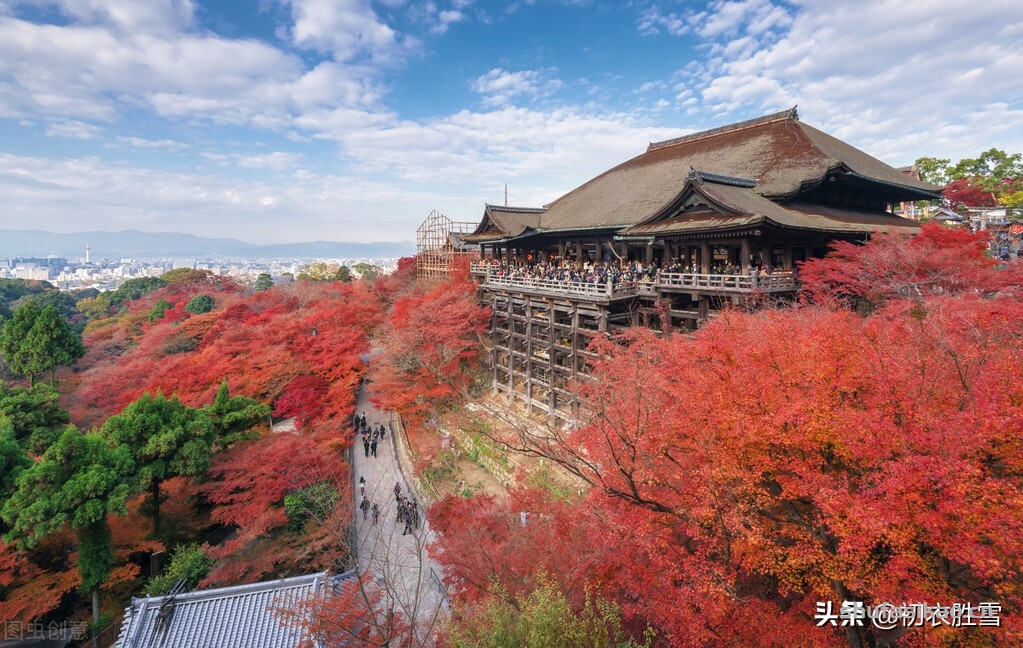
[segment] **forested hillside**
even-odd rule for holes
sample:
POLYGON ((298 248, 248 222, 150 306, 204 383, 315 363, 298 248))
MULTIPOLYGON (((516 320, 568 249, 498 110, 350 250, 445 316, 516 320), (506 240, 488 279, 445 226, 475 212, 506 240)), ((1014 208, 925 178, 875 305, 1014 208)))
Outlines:
MULTIPOLYGON (((171 573, 187 574, 192 586, 236 583, 347 565, 345 531, 350 514, 348 472, 343 453, 350 443, 355 391, 366 369, 361 357, 371 350, 371 334, 382 321, 391 279, 353 283, 305 281, 261 291, 244 290, 228 279, 200 271, 178 270, 151 281, 137 281, 117 292, 80 301, 85 356, 56 371, 55 386, 16 380, 0 386, 0 461, 3 541, 0 545, 0 621, 79 618, 91 591, 108 617, 144 588, 152 552, 172 553, 171 573), (271 433, 270 419, 294 418, 295 433, 271 433), (313 523, 310 508, 326 515, 313 523)), ((39 308, 34 300, 12 301, 11 326, 19 316, 39 308)))
MULTIPOLYGON (((485 495, 452 478, 429 513, 452 604, 451 619, 438 633, 445 645, 772 645, 1014 645, 1023 641, 1023 287, 1022 262, 1000 263, 986 256, 986 236, 928 225, 912 240, 880 235, 866 245, 838 244, 828 258, 803 264, 801 301, 771 310, 740 304, 689 335, 636 329, 614 338, 594 337, 592 377, 577 384, 581 416, 574 426, 557 424, 489 394, 485 334, 489 315, 463 268, 441 286, 418 286, 412 259, 390 277, 352 282, 302 281, 254 292, 203 272, 176 271, 121 298, 84 303, 84 357, 55 372, 55 387, 22 379, 0 388, 0 478, 4 543, 0 548, 0 620, 83 618, 94 591, 99 609, 114 613, 132 593, 164 591, 180 576, 192 586, 231 584, 345 566, 353 496, 344 451, 352 444, 351 419, 359 382, 369 377, 375 404, 402 414, 417 470, 427 479, 468 461, 503 468, 508 488, 485 495), (847 623, 849 606, 941 605, 926 624, 896 621, 890 630, 847 623), (159 550, 173 556, 168 572, 147 584, 148 557, 159 550), (483 463, 479 444, 452 448, 450 432, 503 452, 483 463), (295 418, 296 432, 271 432, 271 419, 295 418)), ((317 621, 343 623, 361 602, 345 599, 317 621)))
POLYGON ((623 628, 638 640, 651 630, 660 646, 1016 645, 1023 642, 1023 369, 1023 268, 1018 261, 1003 265, 986 256, 986 236, 934 225, 912 239, 878 235, 866 246, 839 244, 829 258, 803 264, 804 300, 784 309, 727 311, 690 336, 634 329, 618 339, 594 338, 594 380, 577 385, 584 404, 579 425, 573 429, 508 412, 503 403, 484 403, 461 425, 522 457, 540 458, 580 484, 580 491, 544 477, 542 468, 521 476, 507 497, 447 497, 431 511, 443 538, 436 548, 456 600, 455 646, 483 646, 553 625, 561 638, 584 626, 590 636, 613 637, 623 628), (930 622, 897 617, 889 630, 854 622, 848 609, 884 606, 931 605, 930 622), (537 592, 544 592, 549 605, 536 607, 537 592))

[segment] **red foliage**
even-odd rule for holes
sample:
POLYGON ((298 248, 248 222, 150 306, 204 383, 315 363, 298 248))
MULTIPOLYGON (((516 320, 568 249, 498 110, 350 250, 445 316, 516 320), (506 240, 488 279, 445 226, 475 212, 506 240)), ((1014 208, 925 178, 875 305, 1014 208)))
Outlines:
POLYGON ((274 416, 280 418, 294 417, 296 428, 301 429, 305 422, 316 417, 320 414, 322 400, 329 387, 329 383, 319 376, 309 375, 301 375, 295 377, 288 385, 281 396, 276 401, 273 412, 274 416))
POLYGON ((986 232, 972 233, 964 229, 953 229, 937 224, 925 224, 918 235, 912 237, 889 234, 875 234, 866 246, 845 242, 834 243, 830 254, 822 259, 814 259, 801 264, 800 275, 805 290, 817 301, 858 297, 877 303, 889 299, 906 298, 917 299, 935 294, 956 294, 971 290, 994 291, 1018 287, 1023 276, 1023 266, 1014 262, 1004 269, 986 255, 988 236, 986 232))
MULTIPOLYGON (((986 300, 972 294, 928 299, 924 313, 907 302, 895 302, 872 318, 818 310, 723 316, 691 340, 677 336, 663 341, 638 333, 629 349, 600 348, 610 359, 597 370, 602 379, 583 390, 596 413, 593 423, 569 439, 596 468, 582 468, 595 487, 589 500, 631 540, 618 557, 624 599, 644 602, 631 610, 645 614, 675 637, 698 643, 700 625, 731 643, 764 643, 765 635, 749 636, 742 620, 751 607, 780 620, 780 625, 802 637, 820 636, 808 614, 822 600, 979 602, 998 599, 1007 610, 1017 610, 1023 596, 1023 507, 1008 505, 1021 491, 1018 431, 1023 423, 1023 387, 1006 377, 1023 362, 1023 307, 1011 299, 986 300), (756 606, 738 606, 735 599, 756 600, 756 606), (699 394, 699 398, 679 400, 678 394, 699 394)), ((1020 619, 1013 613, 1004 636, 1018 636, 1020 619)))
POLYGON ((270 433, 257 440, 241 443, 216 456, 209 472, 209 481, 199 486, 196 490, 214 505, 212 520, 238 528, 228 541, 211 551, 211 555, 222 560, 218 570, 207 579, 206 584, 250 582, 275 572, 278 567, 299 565, 298 557, 303 557, 304 570, 316 566, 329 567, 337 557, 338 545, 343 544, 345 526, 350 513, 351 489, 347 469, 340 456, 334 454, 308 434, 270 433), (312 537, 289 538, 287 533, 275 534, 289 523, 282 504, 284 496, 298 489, 322 482, 328 482, 338 490, 340 504, 332 514, 331 519, 320 524, 312 537), (310 548, 325 549, 317 555, 310 555, 310 548), (333 553, 326 552, 325 547, 332 543, 333 553))
POLYGON ((965 176, 954 180, 948 184, 942 193, 950 208, 957 211, 963 207, 994 207, 998 205, 998 200, 996 194, 985 187, 981 178, 965 176))
POLYGON ((478 495, 469 499, 453 496, 442 499, 430 509, 430 518, 434 527, 443 536, 443 541, 431 547, 431 553, 445 568, 445 579, 453 596, 464 604, 481 599, 498 583, 512 600, 522 601, 534 588, 540 574, 553 574, 573 603, 582 604, 586 585, 597 584, 604 555, 579 507, 551 499, 549 493, 527 489, 514 491, 508 503, 499 503, 494 497, 478 495), (526 525, 522 525, 522 513, 526 514, 526 525))
POLYGON ((412 294, 417 284, 418 262, 417 257, 405 257, 398 260, 396 270, 390 274, 378 277, 376 281, 376 289, 386 301, 392 302, 398 299, 412 294))
POLYGON ((483 352, 482 337, 489 324, 489 309, 477 304, 475 296, 476 287, 464 276, 457 276, 427 293, 404 298, 394 303, 387 332, 382 338, 381 352, 372 362, 370 375, 374 383, 374 404, 382 409, 396 411, 408 418, 413 426, 418 426, 437 409, 442 409, 465 392, 480 364, 483 352))
POLYGON ((953 641, 968 645, 998 640, 1011 646, 1023 641, 1023 405, 1023 305, 1011 295, 968 292, 891 301, 868 316, 812 306, 753 314, 724 313, 692 336, 660 336, 645 330, 632 331, 617 344, 598 337, 595 379, 580 386, 586 425, 559 441, 540 440, 538 450, 591 484, 585 499, 574 511, 556 510, 552 516, 566 527, 542 532, 515 528, 516 518, 490 501, 447 501, 435 509, 445 561, 459 596, 472 601, 488 577, 515 591, 528 586, 533 563, 545 566, 565 584, 591 578, 621 605, 630 621, 650 624, 672 645, 803 645, 837 645, 845 640, 840 628, 818 628, 814 616, 816 602, 854 600, 866 602, 1001 603, 1002 628, 912 628, 900 641, 908 644, 953 641))
POLYGON ((394 608, 383 612, 384 596, 371 573, 366 572, 356 579, 348 580, 316 597, 301 601, 294 605, 282 606, 275 610, 290 624, 303 629, 306 635, 316 638, 316 642, 309 642, 309 648, 319 645, 336 646, 356 645, 365 647, 378 646, 402 646, 419 645, 411 631, 411 627, 394 608))
POLYGON ((74 560, 72 535, 68 533, 58 533, 44 540, 32 555, 21 553, 0 539, 0 585, 8 590, 0 602, 0 623, 33 621, 59 607, 64 596, 78 588, 81 582, 74 560), (46 558, 47 567, 41 567, 39 558, 46 558))
POLYGON ((197 287, 191 283, 166 287, 133 304, 119 324, 97 328, 86 335, 87 356, 74 397, 67 399, 74 420, 81 425, 97 425, 145 392, 174 394, 191 407, 210 403, 222 379, 228 377, 233 394, 274 402, 297 376, 317 376, 330 384, 318 405, 318 417, 305 422, 337 430, 350 417, 354 403, 354 392, 365 369, 359 356, 369 350, 368 336, 379 320, 381 307, 373 293, 358 284, 325 284, 304 281, 289 289, 276 289, 245 295, 235 290, 214 294, 215 311, 196 317, 182 310, 180 320, 174 315, 191 295, 188 286, 210 292, 210 286, 201 279, 197 287), (150 323, 143 317, 158 299, 174 300, 175 308, 168 311, 169 317, 150 323))

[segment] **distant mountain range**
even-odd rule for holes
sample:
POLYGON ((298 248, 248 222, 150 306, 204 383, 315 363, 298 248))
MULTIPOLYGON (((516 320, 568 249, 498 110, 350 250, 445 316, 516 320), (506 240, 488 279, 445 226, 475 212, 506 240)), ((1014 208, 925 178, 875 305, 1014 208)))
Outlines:
POLYGON ((84 258, 86 245, 90 247, 90 260, 130 258, 153 259, 172 257, 201 258, 303 258, 318 259, 341 258, 395 258, 415 255, 416 245, 410 241, 367 243, 351 243, 322 241, 260 245, 229 238, 211 238, 178 233, 149 233, 132 230, 117 232, 96 231, 75 233, 55 233, 38 230, 0 230, 0 258, 53 256, 71 259, 84 258))

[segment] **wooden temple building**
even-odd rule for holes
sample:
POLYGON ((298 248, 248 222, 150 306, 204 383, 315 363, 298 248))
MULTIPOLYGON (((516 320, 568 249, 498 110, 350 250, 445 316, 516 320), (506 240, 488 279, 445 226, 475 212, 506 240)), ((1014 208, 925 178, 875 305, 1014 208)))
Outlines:
POLYGON ((725 303, 739 303, 753 295, 784 298, 798 291, 798 263, 827 253, 829 244, 838 240, 865 241, 874 231, 915 233, 918 223, 893 214, 899 203, 940 198, 940 190, 800 121, 794 109, 649 145, 646 152, 611 169, 543 207, 527 208, 487 205, 480 225, 461 240, 480 245, 481 260, 471 267, 492 307, 491 345, 493 387, 560 418, 571 418, 574 407, 568 383, 587 371, 589 336, 594 332, 614 333, 617 328, 644 324, 658 329, 695 327, 725 303))

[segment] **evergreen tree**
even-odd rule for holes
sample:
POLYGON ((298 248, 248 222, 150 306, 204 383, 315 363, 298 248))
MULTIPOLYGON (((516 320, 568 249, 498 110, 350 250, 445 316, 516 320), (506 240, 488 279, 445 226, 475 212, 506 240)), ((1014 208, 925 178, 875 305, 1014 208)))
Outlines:
POLYGON ((23 547, 32 548, 43 538, 68 524, 75 530, 79 547, 77 563, 82 582, 81 590, 92 593, 94 620, 99 620, 98 589, 110 573, 114 560, 111 534, 107 521, 108 513, 125 514, 125 502, 131 491, 128 481, 134 470, 133 461, 126 447, 109 447, 105 439, 97 433, 84 434, 69 425, 56 443, 46 450, 41 459, 22 471, 16 480, 16 488, 0 509, 0 515, 11 528, 6 538, 23 547))
POLYGON ((35 374, 50 371, 52 385, 55 368, 73 364, 84 355, 85 351, 81 341, 55 307, 40 308, 35 301, 31 300, 22 305, 4 325, 0 331, 0 353, 11 369, 28 377, 30 385, 34 384, 35 374))
POLYGON ((265 291, 274 286, 274 281, 272 276, 268 273, 260 273, 257 278, 254 285, 255 290, 260 291, 265 291))
POLYGON ((205 413, 187 407, 175 397, 167 399, 158 391, 155 396, 145 394, 105 422, 101 430, 111 442, 128 450, 134 459, 136 469, 134 482, 138 490, 148 490, 152 496, 153 518, 153 538, 160 538, 160 486, 164 480, 171 477, 202 474, 209 466, 214 438, 212 425, 205 413))

